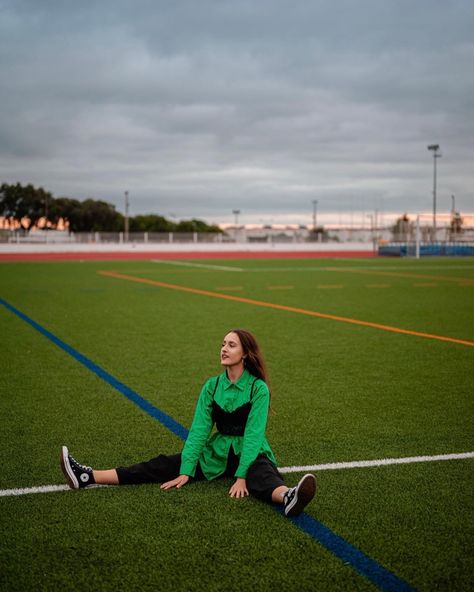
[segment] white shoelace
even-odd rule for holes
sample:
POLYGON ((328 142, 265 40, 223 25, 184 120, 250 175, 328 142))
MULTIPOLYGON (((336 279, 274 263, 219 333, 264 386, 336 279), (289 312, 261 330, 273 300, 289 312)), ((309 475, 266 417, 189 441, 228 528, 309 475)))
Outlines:
POLYGON ((92 471, 92 467, 90 467, 83 465, 79 463, 70 455, 69 456, 70 463, 75 465, 79 469, 87 472, 88 471, 92 471))

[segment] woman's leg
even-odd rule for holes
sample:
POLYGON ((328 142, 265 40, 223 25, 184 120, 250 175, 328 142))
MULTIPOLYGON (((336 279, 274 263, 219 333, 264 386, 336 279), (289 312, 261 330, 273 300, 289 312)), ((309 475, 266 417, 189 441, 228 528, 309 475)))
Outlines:
POLYGON ((93 474, 94 478, 96 484, 118 485, 119 483, 118 475, 116 469, 110 469, 108 470, 93 470, 93 474))
POLYGON ((260 455, 251 466, 247 474, 246 480, 248 489, 250 494, 265 502, 269 503, 273 502, 278 503, 283 503, 283 497, 288 488, 285 483, 282 476, 279 472, 274 464, 264 455, 260 455))
MULTIPOLYGON (((61 453, 61 467, 70 487, 77 490, 94 484, 117 485, 151 483, 162 483, 176 478, 179 474, 182 455, 178 454, 169 456, 161 455, 148 461, 125 467, 118 467, 114 469, 100 470, 94 470, 77 462, 69 453, 67 447, 63 446, 61 453)), ((198 463, 194 480, 205 479, 198 463)))
POLYGON ((312 474, 308 474, 303 477, 295 487, 289 488, 285 484, 282 476, 279 472, 276 467, 269 459, 262 455, 257 458, 250 468, 247 475, 247 486, 250 493, 263 501, 276 503, 284 505, 284 513, 288 516, 294 516, 299 515, 313 498, 316 491, 316 482, 315 478, 312 474))
POLYGON ((283 485, 275 488, 272 492, 272 502, 281 504, 284 503, 284 495, 288 492, 289 488, 285 485, 283 485))
MULTIPOLYGON (((179 476, 181 461, 181 454, 169 455, 160 455, 147 461, 139 463, 126 467, 117 467, 115 470, 117 477, 118 484, 122 485, 150 483, 161 483, 169 481, 179 476)), ((107 475, 110 472, 106 471, 107 475)))

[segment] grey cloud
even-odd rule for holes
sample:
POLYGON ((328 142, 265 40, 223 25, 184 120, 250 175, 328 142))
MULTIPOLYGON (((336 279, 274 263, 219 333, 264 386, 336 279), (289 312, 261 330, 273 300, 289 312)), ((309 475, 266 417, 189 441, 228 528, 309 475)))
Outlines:
POLYGON ((223 215, 234 207, 251 212, 305 212, 315 193, 321 195, 321 207, 329 210, 379 208, 390 210, 425 207, 430 195, 431 160, 425 145, 438 141, 445 152, 440 170, 440 190, 458 192, 460 205, 467 208, 472 195, 473 78, 470 73, 474 49, 472 41, 473 9, 470 1, 386 0, 288 2, 283 0, 224 2, 58 2, 0 2, 0 64, 8 87, 0 121, 0 159, 9 179, 40 183, 56 193, 109 198, 120 207, 125 186, 134 196, 134 207, 147 212, 157 207, 184 215, 223 215))

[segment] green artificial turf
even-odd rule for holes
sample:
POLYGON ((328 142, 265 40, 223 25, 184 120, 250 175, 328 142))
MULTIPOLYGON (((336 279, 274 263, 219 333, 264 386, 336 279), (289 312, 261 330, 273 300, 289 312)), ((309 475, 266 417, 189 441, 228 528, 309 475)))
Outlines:
MULTIPOLYGON (((0 296, 186 427, 190 425, 199 388, 207 377, 219 372, 219 341, 230 328, 243 326, 256 333, 269 364, 274 410, 267 433, 281 466, 473 451, 472 394, 473 347, 307 315, 102 276, 97 271, 111 270, 131 276, 474 342, 474 263, 473 259, 379 260, 281 260, 199 261, 202 265, 236 267, 243 271, 148 262, 74 262, 1 264, 0 296)), ((155 486, 98 489, 0 498, 2 538, 0 545, 0 590, 96 589, 263 590, 296 586, 301 590, 372 590, 377 588, 276 512, 255 500, 231 500, 227 497, 228 481, 190 485, 181 491, 162 492, 155 486)), ((63 483, 58 461, 60 445, 67 444, 77 459, 99 469, 134 462, 156 454, 180 451, 181 440, 7 309, 0 307, 1 355, 0 396, 0 489, 63 483)), ((472 571, 472 459, 319 472, 319 495, 306 511, 418 590, 468 590, 472 571)), ((302 475, 295 473, 286 476, 291 485, 302 475)))

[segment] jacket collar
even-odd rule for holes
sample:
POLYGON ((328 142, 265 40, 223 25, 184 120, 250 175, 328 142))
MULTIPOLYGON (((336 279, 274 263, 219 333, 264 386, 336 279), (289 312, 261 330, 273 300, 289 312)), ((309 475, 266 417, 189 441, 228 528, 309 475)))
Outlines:
POLYGON ((243 391, 246 387, 249 381, 251 376, 248 370, 244 369, 243 373, 235 383, 233 383, 228 379, 226 370, 223 374, 222 373, 224 389, 231 387, 232 385, 236 387, 240 390, 243 391))

